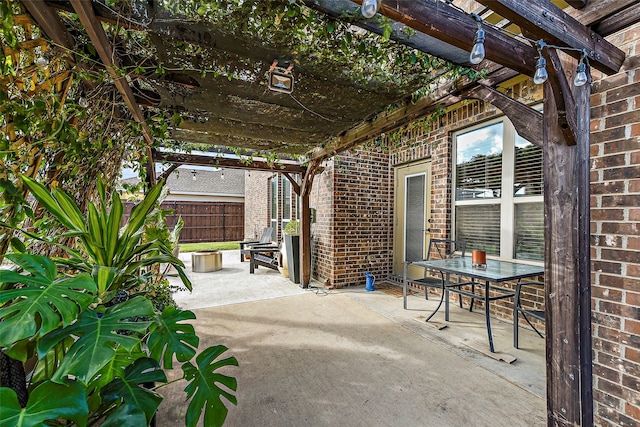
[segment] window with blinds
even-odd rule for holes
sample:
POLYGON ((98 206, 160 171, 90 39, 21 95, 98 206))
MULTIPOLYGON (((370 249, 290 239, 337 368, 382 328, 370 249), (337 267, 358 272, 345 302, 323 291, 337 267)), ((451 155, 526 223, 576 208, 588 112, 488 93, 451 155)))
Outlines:
POLYGON ((514 197, 533 196, 538 196, 543 195, 543 167, 542 150, 528 141, 516 134, 515 140, 514 165, 514 197))
POLYGON ((515 224, 514 247, 515 251, 514 258, 519 259, 544 260, 544 218, 543 203, 520 203, 515 205, 515 224))
POLYGON ((270 210, 272 233, 272 241, 277 241, 277 234, 278 226, 277 228, 278 206, 278 182, 276 177, 273 177, 270 181, 270 210))
POLYGON ((543 260, 544 256, 543 170, 542 150, 518 135, 513 126, 506 118, 459 132, 455 135, 454 208, 455 226, 454 235, 457 240, 466 240, 468 249, 486 250, 487 254, 504 258, 543 260))
POLYGON ((405 215, 405 261, 412 262, 424 259, 424 245, 426 213, 425 211, 426 195, 426 178, 425 174, 406 176, 405 215))
POLYGON ((490 255, 500 256, 500 204, 478 205, 457 206, 456 211, 456 240, 463 240, 467 242, 467 251, 475 249, 486 251, 490 255))
POLYGON ((498 123, 466 133, 460 134, 457 139, 456 152, 457 167, 456 180, 456 200, 483 199, 500 197, 502 189, 502 145, 503 123, 498 123))

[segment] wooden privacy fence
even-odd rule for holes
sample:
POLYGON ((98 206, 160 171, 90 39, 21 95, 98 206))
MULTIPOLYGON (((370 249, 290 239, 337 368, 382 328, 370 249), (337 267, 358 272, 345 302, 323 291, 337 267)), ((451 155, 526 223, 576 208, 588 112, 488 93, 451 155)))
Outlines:
MULTIPOLYGON (((173 229, 178 217, 181 216, 184 222, 184 226, 181 232, 179 243, 205 242, 241 241, 244 237, 244 203, 230 202, 188 202, 176 201, 162 203, 161 208, 174 211, 171 215, 167 216, 167 224, 169 229, 173 229)), ((134 204, 128 201, 125 205, 126 218, 134 204)))

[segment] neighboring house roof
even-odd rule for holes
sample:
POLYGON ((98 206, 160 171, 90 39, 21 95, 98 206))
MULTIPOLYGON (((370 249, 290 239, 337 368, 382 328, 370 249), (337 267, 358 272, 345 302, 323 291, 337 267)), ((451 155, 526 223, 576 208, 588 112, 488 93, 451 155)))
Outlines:
MULTIPOLYGON (((245 189, 245 171, 237 169, 222 169, 214 170, 187 168, 179 168, 170 175, 167 180, 167 184, 170 195, 187 194, 244 197, 245 189)), ((140 181, 138 177, 133 177, 121 180, 122 183, 135 184, 140 181)))
POLYGON ((244 170, 234 169, 227 169, 211 170, 184 168, 179 168, 170 175, 167 180, 167 184, 170 194, 183 193, 208 193, 224 195, 244 196, 244 170), (224 173, 224 179, 221 177, 224 173), (193 172, 195 172, 195 181, 194 176, 193 172))

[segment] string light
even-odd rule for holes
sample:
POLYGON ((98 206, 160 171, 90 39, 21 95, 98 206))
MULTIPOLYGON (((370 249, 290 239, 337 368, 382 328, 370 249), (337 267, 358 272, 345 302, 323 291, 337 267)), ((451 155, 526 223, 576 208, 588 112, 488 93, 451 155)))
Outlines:
POLYGON ((369 19, 375 16, 380 6, 380 2, 377 0, 364 0, 362 3, 361 8, 361 12, 364 18, 369 19))
MULTIPOLYGON (((537 41, 529 38, 520 33, 516 33, 486 21, 476 14, 467 12, 453 3, 452 0, 438 0, 444 2, 449 6, 471 17, 477 23, 478 27, 474 39, 474 44, 469 58, 469 62, 474 65, 480 63, 485 58, 486 52, 484 45, 485 33, 482 27, 483 24, 487 25, 496 30, 522 40, 536 45, 538 52, 538 56, 533 81, 536 84, 543 84, 548 78, 548 73, 546 69, 546 60, 541 53, 544 47, 564 51, 576 51, 581 52, 581 57, 576 72, 574 80, 574 85, 578 87, 587 83, 588 77, 586 70, 588 63, 588 54, 586 50, 581 48, 575 48, 564 46, 551 45, 546 43, 542 40, 537 41)), ((364 15, 365 2, 362 3, 363 15, 364 15)))
POLYGON ((224 170, 222 170, 221 175, 221 179, 223 180, 225 179, 224 170))
POLYGON ((587 57, 587 53, 585 49, 583 49, 579 63, 577 67, 576 74, 574 80, 574 86, 578 87, 582 86, 587 83, 588 79, 586 72, 586 65, 585 61, 587 57))
POLYGON ((196 171, 194 170, 190 171, 192 172, 192 180, 195 181, 196 181, 197 177, 196 179, 196 171))
POLYGON ((535 71, 533 78, 533 82, 538 85, 543 84, 548 78, 548 74, 546 70, 546 61, 542 54, 542 50, 546 45, 545 41, 539 40, 537 43, 537 48, 539 57, 538 58, 535 71))
POLYGON ((476 22, 478 28, 475 35, 474 41, 474 45, 471 51, 469 60, 471 64, 479 64, 484 60, 485 56, 485 46, 484 48, 485 33, 482 27, 482 18, 475 13, 470 15, 476 22))

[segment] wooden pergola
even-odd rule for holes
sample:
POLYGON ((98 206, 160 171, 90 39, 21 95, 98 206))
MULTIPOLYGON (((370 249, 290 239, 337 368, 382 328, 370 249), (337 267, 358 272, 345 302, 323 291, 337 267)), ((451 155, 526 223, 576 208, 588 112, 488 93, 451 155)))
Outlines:
MULTIPOLYGON (((607 41, 605 37, 640 21, 640 2, 628 0, 565 0, 569 7, 561 1, 477 0, 434 1, 430 0, 382 0, 379 13, 395 22, 391 39, 464 66, 469 66, 467 52, 472 49, 477 23, 466 10, 479 16, 500 15, 499 27, 517 26, 528 40, 542 40, 550 47, 543 50, 550 77, 544 85, 544 109, 542 113, 498 91, 496 86, 520 74, 533 76, 539 51, 527 40, 509 35, 495 27, 486 26, 486 59, 476 68, 486 70, 486 77, 478 81, 462 80, 446 85, 414 103, 408 102, 388 112, 383 107, 399 96, 372 96, 371 109, 346 114, 345 124, 329 131, 318 120, 302 115, 306 129, 268 126, 265 121, 232 111, 245 126, 221 126, 231 118, 225 117, 205 128, 194 125, 174 132, 176 137, 250 149, 281 150, 306 154, 307 165, 286 164, 279 170, 291 180, 293 189, 301 198, 301 268, 303 285, 309 284, 311 262, 309 197, 316 174, 323 160, 426 116, 436 110, 471 97, 496 105, 510 118, 520 135, 542 147, 544 155, 546 326, 548 426, 592 425, 593 421, 591 334, 591 296, 589 164, 590 85, 575 88, 569 81, 582 52, 586 52, 591 67, 607 75, 618 73, 625 58, 625 53, 607 41), (415 37, 405 36, 405 26, 417 31, 415 37), (294 180, 295 173, 303 179, 294 180)), ((55 1, 22 0, 23 4, 47 36, 63 47, 73 48, 73 38, 60 19, 55 9, 70 10, 78 15, 99 55, 135 119, 141 124, 148 149, 148 174, 155 181, 153 162, 206 165, 222 161, 184 154, 178 155, 152 151, 153 138, 146 125, 142 108, 127 78, 118 74, 119 58, 100 21, 115 22, 98 2, 81 0, 55 1)), ((308 7, 339 19, 347 12, 357 10, 361 1, 335 0, 303 0, 308 7)), ((275 111, 293 116, 298 113, 289 100, 248 93, 248 109, 270 107, 275 111)), ((223 166, 274 171, 274 164, 257 162, 249 166, 238 160, 226 159, 223 166)), ((354 23, 370 31, 382 33, 384 29, 374 21, 361 18, 354 23)), ((218 49, 234 49, 234 40, 220 39, 218 49)), ((315 82, 323 90, 344 88, 331 81, 325 83, 315 82)), ((172 34, 194 42, 197 34, 177 31, 172 34)))

